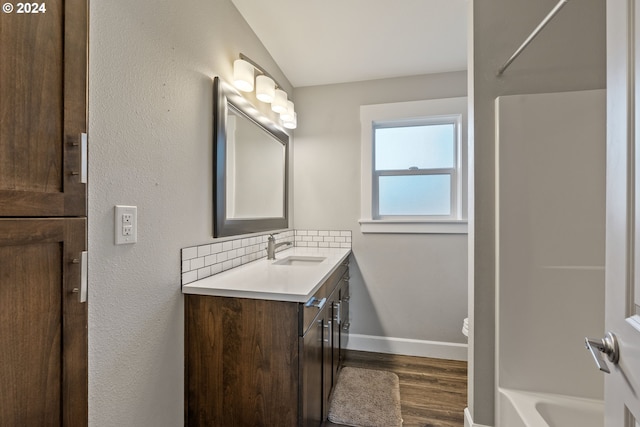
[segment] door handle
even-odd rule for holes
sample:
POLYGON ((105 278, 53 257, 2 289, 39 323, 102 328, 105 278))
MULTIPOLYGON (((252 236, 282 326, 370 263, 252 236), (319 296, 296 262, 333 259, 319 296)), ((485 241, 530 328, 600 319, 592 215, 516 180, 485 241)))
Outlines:
POLYGON ((614 364, 617 364, 619 357, 619 348, 616 336, 611 332, 607 332, 604 338, 600 339, 590 338, 585 338, 585 346, 591 353, 598 368, 605 373, 611 373, 601 354, 602 353, 606 354, 609 361, 614 364))

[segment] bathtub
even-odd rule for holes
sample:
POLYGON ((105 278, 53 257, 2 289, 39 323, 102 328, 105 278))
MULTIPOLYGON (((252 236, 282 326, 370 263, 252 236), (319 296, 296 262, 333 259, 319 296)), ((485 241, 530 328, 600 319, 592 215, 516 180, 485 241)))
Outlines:
POLYGON ((569 426, 592 427, 602 427, 604 423, 604 405, 602 401, 590 399, 544 393, 539 393, 508 389, 499 389, 498 408, 498 427, 565 427, 569 426))

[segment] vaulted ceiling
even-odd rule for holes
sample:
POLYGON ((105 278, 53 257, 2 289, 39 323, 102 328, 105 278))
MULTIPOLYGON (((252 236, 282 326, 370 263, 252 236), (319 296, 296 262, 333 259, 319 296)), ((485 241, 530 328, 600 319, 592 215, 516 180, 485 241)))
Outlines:
POLYGON ((232 0, 235 5, 277 63, 294 87, 310 86, 463 70, 467 69, 467 0, 232 0))

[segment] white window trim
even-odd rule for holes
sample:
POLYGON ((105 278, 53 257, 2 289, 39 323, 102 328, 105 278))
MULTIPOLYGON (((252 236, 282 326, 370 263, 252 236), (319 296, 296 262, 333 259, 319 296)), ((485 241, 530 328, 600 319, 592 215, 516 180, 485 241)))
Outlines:
POLYGON ((467 136, 467 97, 452 98, 371 105, 364 105, 360 107, 361 132, 361 212, 360 227, 362 233, 430 233, 467 234, 466 208, 462 200, 466 197, 466 192, 463 182, 466 178, 467 152, 466 146, 467 136), (457 218, 444 220, 432 219, 399 218, 373 219, 373 130, 375 122, 380 122, 410 119, 442 115, 462 115, 460 151, 458 157, 460 164, 456 191, 457 199, 457 218))

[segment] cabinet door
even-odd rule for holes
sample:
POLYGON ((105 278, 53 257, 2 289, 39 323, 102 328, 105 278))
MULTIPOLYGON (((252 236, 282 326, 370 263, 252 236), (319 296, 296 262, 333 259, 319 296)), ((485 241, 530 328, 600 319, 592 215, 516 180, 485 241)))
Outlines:
POLYGON ((86 185, 80 182, 81 164, 81 134, 86 132, 87 21, 87 0, 49 0, 36 4, 45 6, 36 13, 18 13, 19 5, 25 5, 32 12, 34 3, 5 3, 14 6, 13 13, 0 13, 0 139, 0 217, 86 216, 86 185))
POLYGON ((323 349, 324 327, 325 324, 323 316, 319 316, 315 322, 301 339, 300 361, 301 371, 300 377, 302 382, 301 387, 301 404, 302 408, 301 413, 301 426, 312 426, 316 427, 321 425, 324 419, 323 412, 323 349))
POLYGON ((323 419, 328 418, 329 404, 329 399, 332 388, 333 378, 333 361, 332 357, 333 353, 332 338, 332 331, 334 323, 331 318, 331 306, 327 306, 327 320, 324 324, 323 331, 323 404, 323 419))
POLYGON ((84 236, 86 221, 81 219, 0 219, 0 403, 0 426, 79 426, 87 424, 87 311, 74 289, 80 288, 80 264, 73 260, 80 260, 80 254, 86 247, 84 236))
POLYGON ((340 361, 344 360, 346 355, 346 351, 349 335, 350 322, 349 317, 349 305, 350 301, 349 282, 349 277, 347 273, 342 284, 340 294, 340 315, 339 338, 339 357, 340 361))
POLYGON ((338 286, 331 296, 330 314, 331 318, 330 324, 327 332, 330 334, 328 342, 330 355, 330 363, 328 364, 330 371, 330 385, 332 389, 337 381, 337 377, 340 359, 340 314, 341 306, 339 298, 340 290, 340 286, 338 286))

